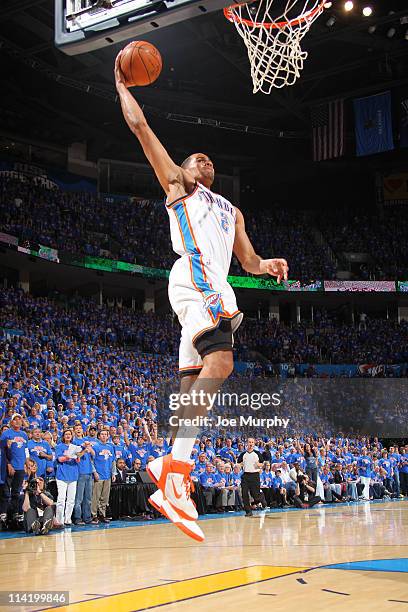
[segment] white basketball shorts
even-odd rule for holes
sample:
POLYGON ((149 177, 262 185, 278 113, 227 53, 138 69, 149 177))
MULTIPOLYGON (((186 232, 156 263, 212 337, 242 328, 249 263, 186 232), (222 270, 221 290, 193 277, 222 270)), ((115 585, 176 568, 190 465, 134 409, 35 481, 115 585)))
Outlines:
POLYGON ((201 255, 184 255, 176 261, 170 273, 168 289, 169 299, 172 307, 177 316, 182 327, 182 331, 179 352, 179 370, 182 375, 198 373, 203 365, 202 357, 215 350, 224 350, 232 347, 232 335, 242 322, 243 314, 238 310, 234 291, 228 283, 222 270, 213 262, 201 255), (228 341, 226 328, 230 330, 230 339, 228 341), (209 334, 213 330, 218 330, 216 334, 209 334), (225 321, 230 321, 231 325, 226 326, 225 321))

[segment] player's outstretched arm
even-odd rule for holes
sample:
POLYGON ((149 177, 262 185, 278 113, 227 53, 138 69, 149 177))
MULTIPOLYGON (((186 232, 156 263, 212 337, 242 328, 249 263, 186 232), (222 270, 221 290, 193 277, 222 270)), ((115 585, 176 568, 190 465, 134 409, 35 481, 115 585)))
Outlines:
POLYGON ((269 274, 277 277, 277 282, 280 283, 282 279, 288 280, 288 265, 286 259, 262 259, 255 251, 246 232, 244 218, 240 210, 236 207, 236 215, 235 238, 233 250, 240 263, 244 270, 252 274, 258 275, 265 274, 269 274))
POLYGON ((148 124, 141 108, 126 86, 125 79, 120 67, 120 57, 122 52, 120 52, 116 58, 115 65, 115 81, 124 117, 130 129, 138 139, 148 160, 153 168, 158 179, 161 185, 168 196, 174 198, 178 197, 180 190, 180 195, 184 195, 194 185, 194 181, 189 179, 188 174, 171 159, 165 148, 151 129, 148 124))

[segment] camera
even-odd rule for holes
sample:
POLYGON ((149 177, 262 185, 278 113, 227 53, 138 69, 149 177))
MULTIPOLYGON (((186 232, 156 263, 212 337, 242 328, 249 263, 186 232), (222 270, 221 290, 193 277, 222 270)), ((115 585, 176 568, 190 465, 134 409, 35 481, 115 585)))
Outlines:
POLYGON ((28 480, 27 491, 27 492, 31 493, 35 493, 37 490, 38 486, 38 482, 36 478, 32 478, 28 480))

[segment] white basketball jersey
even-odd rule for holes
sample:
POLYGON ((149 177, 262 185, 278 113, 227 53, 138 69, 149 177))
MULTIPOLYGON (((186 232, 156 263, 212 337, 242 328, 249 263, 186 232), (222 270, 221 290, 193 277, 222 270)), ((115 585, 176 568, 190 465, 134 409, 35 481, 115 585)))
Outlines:
POLYGON ((192 193, 171 203, 166 203, 170 219, 170 230, 173 249, 178 255, 201 255, 203 261, 208 260, 216 263, 222 270, 226 277, 229 270, 235 236, 236 211, 233 205, 226 199, 202 185, 197 183, 192 193))

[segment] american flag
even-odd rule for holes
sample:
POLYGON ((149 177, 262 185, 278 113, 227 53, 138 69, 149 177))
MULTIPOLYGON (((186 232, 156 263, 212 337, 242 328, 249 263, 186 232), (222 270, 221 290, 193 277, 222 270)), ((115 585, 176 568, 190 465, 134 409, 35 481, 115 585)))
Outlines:
POLYGON ((319 161, 340 157, 344 154, 344 100, 340 99, 311 108, 313 143, 313 161, 319 161))

